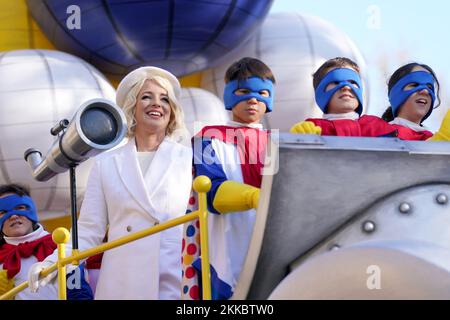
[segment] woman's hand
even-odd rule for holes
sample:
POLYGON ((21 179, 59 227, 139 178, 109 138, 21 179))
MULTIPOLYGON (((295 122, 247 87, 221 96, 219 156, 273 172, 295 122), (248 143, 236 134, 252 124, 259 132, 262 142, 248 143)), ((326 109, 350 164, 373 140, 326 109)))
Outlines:
POLYGON ((43 279, 39 279, 40 273, 45 269, 49 267, 54 264, 51 262, 47 261, 43 260, 45 261, 34 263, 30 268, 28 274, 28 280, 30 291, 34 293, 37 292, 40 286, 45 286, 56 278, 57 272, 56 270, 49 274, 45 277, 43 279))

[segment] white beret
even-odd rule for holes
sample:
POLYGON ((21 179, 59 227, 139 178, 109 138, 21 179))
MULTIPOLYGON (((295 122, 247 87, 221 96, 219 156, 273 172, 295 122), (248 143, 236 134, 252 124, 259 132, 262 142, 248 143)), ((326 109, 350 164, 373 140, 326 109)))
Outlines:
POLYGON ((171 73, 163 69, 156 67, 141 67, 134 70, 125 76, 119 84, 116 94, 116 102, 118 106, 123 107, 126 97, 132 87, 137 83, 143 79, 148 78, 155 76, 159 76, 168 80, 171 84, 173 88, 174 92, 176 98, 179 99, 181 94, 181 87, 179 82, 177 78, 171 73))

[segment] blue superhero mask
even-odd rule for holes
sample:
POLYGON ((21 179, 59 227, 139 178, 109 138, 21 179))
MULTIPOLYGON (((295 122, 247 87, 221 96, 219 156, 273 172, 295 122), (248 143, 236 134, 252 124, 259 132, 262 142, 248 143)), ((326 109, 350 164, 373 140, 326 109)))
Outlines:
POLYGON ((0 229, 2 231, 4 222, 13 215, 17 215, 24 216, 34 223, 38 222, 38 218, 35 205, 33 200, 28 196, 21 196, 14 194, 0 199, 0 211, 7 211, 0 219, 0 229), (17 207, 23 205, 27 207, 27 210, 16 210, 17 207))
POLYGON ((271 112, 273 108, 273 96, 274 94, 272 81, 267 79, 262 79, 258 77, 253 77, 243 80, 234 80, 227 83, 224 90, 224 98, 225 108, 228 110, 232 110, 233 107, 242 101, 248 100, 255 97, 257 101, 264 102, 266 106, 266 112, 271 112), (235 92, 238 89, 248 89, 250 92, 244 95, 236 95, 235 92), (265 97, 260 94, 261 90, 266 90, 269 92, 269 96, 265 97))
POLYGON ((360 116, 363 109, 362 82, 360 77, 358 73, 352 69, 346 68, 339 68, 331 71, 321 80, 315 92, 315 98, 317 104, 323 112, 323 113, 327 113, 327 106, 330 101, 332 97, 337 91, 346 86, 349 86, 354 94, 355 94, 359 102, 357 109, 355 110, 360 116), (326 91, 327 86, 332 83, 336 83, 336 87, 330 90, 326 91))
POLYGON ((416 71, 408 74, 403 77, 394 85, 389 93, 389 99, 391 104, 392 110, 394 117, 397 117, 399 111, 401 107, 412 94, 421 90, 426 89, 430 95, 432 100, 430 108, 428 112, 422 119, 422 121, 429 117, 432 112, 436 96, 435 95, 435 87, 434 85, 435 81, 433 75, 427 72, 423 71, 416 71), (409 84, 416 84, 418 85, 408 91, 403 89, 409 84))

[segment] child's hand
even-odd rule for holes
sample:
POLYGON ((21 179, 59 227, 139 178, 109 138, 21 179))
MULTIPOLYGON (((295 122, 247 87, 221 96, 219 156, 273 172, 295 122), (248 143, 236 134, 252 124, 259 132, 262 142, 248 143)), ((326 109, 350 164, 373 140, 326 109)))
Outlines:
POLYGON ((313 122, 307 121, 303 121, 298 123, 291 127, 290 132, 290 133, 297 134, 314 134, 321 135, 322 131, 322 127, 316 126, 313 122))
POLYGON ((219 212, 223 214, 231 212, 242 211, 246 211, 250 209, 256 209, 258 206, 260 191, 260 189, 243 183, 228 180, 222 183, 217 190, 213 203, 214 208, 219 212))
POLYGON ((7 270, 0 270, 0 295, 2 295, 14 288, 14 279, 9 279, 7 276, 7 270))
POLYGON ((440 128, 428 141, 450 141, 450 110, 448 110, 443 120, 442 121, 440 128))

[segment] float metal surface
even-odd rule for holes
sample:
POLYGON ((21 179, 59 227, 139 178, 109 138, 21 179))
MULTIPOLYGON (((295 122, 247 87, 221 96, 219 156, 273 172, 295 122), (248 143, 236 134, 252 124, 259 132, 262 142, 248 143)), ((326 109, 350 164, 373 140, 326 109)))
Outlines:
MULTIPOLYGON (((439 187, 432 192, 436 192, 450 183, 450 144, 443 142, 422 142, 402 141, 395 138, 377 138, 333 137, 305 135, 300 137, 300 142, 298 135, 280 134, 279 141, 279 172, 272 176, 264 176, 258 213, 249 253, 235 292, 235 298, 266 299, 282 280, 289 274, 292 264, 308 254, 315 248, 331 238, 344 227, 366 214, 368 210, 384 199, 405 190, 420 186, 439 187)), ((418 227, 411 224, 411 232, 418 227)), ((358 225, 358 232, 362 233, 362 226, 358 225)))

